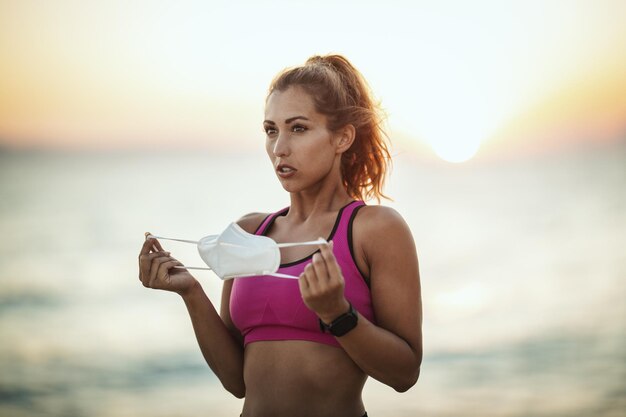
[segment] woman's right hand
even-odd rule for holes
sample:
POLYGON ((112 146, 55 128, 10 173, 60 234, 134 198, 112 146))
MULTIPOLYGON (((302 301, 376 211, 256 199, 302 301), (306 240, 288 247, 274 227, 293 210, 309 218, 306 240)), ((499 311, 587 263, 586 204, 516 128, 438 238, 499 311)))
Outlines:
POLYGON ((148 288, 158 289, 176 292, 182 296, 198 284, 197 280, 185 269, 173 267, 184 265, 171 256, 169 252, 164 251, 159 241, 153 238, 148 238, 149 233, 146 233, 146 239, 141 249, 139 256, 139 278, 143 285, 148 288))

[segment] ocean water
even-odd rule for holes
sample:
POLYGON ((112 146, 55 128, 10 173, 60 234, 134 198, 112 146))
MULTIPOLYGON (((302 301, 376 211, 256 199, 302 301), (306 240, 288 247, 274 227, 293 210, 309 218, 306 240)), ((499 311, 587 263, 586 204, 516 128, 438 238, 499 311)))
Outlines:
MULTIPOLYGON (((414 235, 419 253, 424 305, 424 360, 420 379, 413 389, 401 394, 371 379, 366 386, 363 399, 371 416, 623 416, 626 411, 626 177, 626 145, 622 143, 607 148, 506 160, 456 165, 423 161, 407 152, 398 154, 387 190, 395 201, 386 203, 402 213, 414 235)), ((182 301, 174 294, 145 289, 138 280, 137 259, 144 232, 193 239, 221 231, 229 222, 250 211, 273 211, 288 205, 288 196, 282 191, 263 155, 196 153, 59 153, 2 151, 0 159, 0 416, 233 416, 239 414, 243 402, 228 395, 203 361, 182 301)), ((193 245, 168 242, 168 249, 187 265, 202 265, 193 245)), ((222 283, 208 271, 196 274, 216 306, 222 283)))

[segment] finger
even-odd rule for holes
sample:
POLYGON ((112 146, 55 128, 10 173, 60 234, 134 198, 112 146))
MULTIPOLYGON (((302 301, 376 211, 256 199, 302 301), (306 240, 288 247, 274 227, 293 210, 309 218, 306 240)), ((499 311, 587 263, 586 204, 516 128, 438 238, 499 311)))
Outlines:
POLYGON ((148 264, 156 257, 167 255, 169 256, 170 252, 166 251, 160 251, 156 252, 153 252, 146 255, 142 255, 140 259, 144 264, 148 264))
POLYGON ((151 242, 153 251, 163 251, 163 248, 160 243, 157 239, 153 237, 148 237, 152 234, 149 232, 145 232, 144 236, 145 234, 146 241, 151 242))
POLYGON ((325 260, 319 252, 314 254, 311 263, 313 267, 317 280, 320 284, 328 282, 329 278, 328 270, 326 264, 325 260))
POLYGON ((173 272, 174 273, 183 272, 190 272, 184 266, 184 264, 174 258, 171 258, 177 262, 175 266, 181 267, 183 268, 176 268, 175 270, 171 272, 170 271, 170 276, 171 274, 173 272))
POLYGON ((154 244, 157 249, 157 250, 162 251, 164 250, 159 240, 155 238, 151 238, 151 240, 154 240, 154 244))
POLYGON ((146 260, 149 255, 150 255, 149 248, 149 246, 147 249, 147 242, 144 242, 138 258, 139 270, 139 278, 143 283, 143 278, 146 271, 145 272, 146 264, 146 260))
POLYGON ((317 277, 316 277, 314 268, 311 262, 305 266, 305 267, 301 275, 302 279, 303 279, 306 285, 307 291, 310 293, 314 291, 318 286, 317 277))
POLYGON ((159 267, 161 263, 166 262, 170 259, 168 255, 162 255, 164 256, 159 256, 154 258, 151 263, 150 268, 150 273, 147 278, 147 280, 148 284, 156 279, 159 271, 159 267))
POLYGON ((158 270, 159 264, 168 260, 170 255, 166 252, 159 252, 152 255, 154 255, 149 262, 146 268, 143 269, 144 273, 142 279, 144 286, 148 286, 151 281, 156 277, 158 270))
POLYGON ((147 238, 147 234, 149 234, 149 232, 146 232, 146 238, 142 246, 142 248, 139 255, 140 256, 144 254, 148 254, 153 249, 154 241, 153 239, 149 239, 147 238))
POLYGON ((320 253, 324 260, 328 273, 330 277, 337 276, 341 276, 341 269, 339 265, 333 252, 333 243, 332 241, 327 244, 321 245, 320 253))
POLYGON ((151 280, 150 279, 149 286, 151 288, 155 288, 155 283, 156 285, 157 280, 166 280, 169 275, 168 270, 180 262, 176 261, 178 260, 174 260, 168 256, 169 261, 162 262, 159 266, 157 272, 151 280))
POLYGON ((323 240, 324 242, 318 244, 318 248, 321 252, 321 249, 326 247, 330 247, 332 248, 333 243, 332 239, 331 241, 327 241, 322 237, 317 238, 320 240, 323 240))
POLYGON ((317 287, 315 280, 313 266, 309 262, 305 267, 300 275, 298 280, 301 294, 304 301, 305 300, 310 297, 311 297, 317 287))
POLYGON ((153 260, 156 257, 169 255, 169 252, 150 252, 152 253, 144 254, 140 255, 139 260, 139 278, 142 282, 149 281, 150 271, 150 267, 153 260))
POLYGON ((304 270, 299 276, 298 280, 300 289, 301 295, 304 295, 306 291, 307 292, 308 292, 309 286, 304 270))

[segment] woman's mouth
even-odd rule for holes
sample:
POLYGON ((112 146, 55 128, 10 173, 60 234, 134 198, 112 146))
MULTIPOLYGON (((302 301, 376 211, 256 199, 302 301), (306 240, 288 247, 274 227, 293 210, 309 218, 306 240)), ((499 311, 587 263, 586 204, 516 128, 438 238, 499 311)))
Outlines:
POLYGON ((278 175, 282 178, 288 178, 294 175, 297 170, 289 165, 281 164, 277 166, 276 171, 278 175))

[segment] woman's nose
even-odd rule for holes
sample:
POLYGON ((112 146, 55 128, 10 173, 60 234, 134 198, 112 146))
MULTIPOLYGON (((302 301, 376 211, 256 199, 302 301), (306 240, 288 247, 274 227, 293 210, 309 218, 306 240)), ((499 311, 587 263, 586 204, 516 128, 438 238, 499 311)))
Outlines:
POLYGON ((286 134, 280 133, 274 143, 273 150, 273 154, 277 157, 281 157, 289 155, 290 150, 289 149, 288 138, 286 134))

